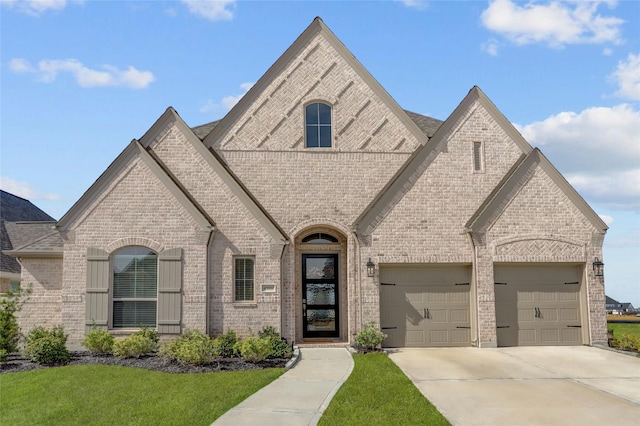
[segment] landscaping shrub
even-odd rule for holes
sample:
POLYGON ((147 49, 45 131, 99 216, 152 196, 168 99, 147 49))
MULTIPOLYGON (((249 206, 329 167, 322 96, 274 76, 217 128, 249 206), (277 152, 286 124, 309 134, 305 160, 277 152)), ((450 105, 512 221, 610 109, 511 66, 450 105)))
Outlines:
POLYGON ((182 336, 165 343, 161 346, 159 352, 164 358, 177 361, 184 364, 197 365, 201 365, 209 363, 213 361, 215 357, 215 352, 213 342, 208 336, 196 330, 185 330, 182 336))
POLYGON ((262 339, 256 336, 250 336, 242 341, 240 344, 240 353, 243 358, 248 361, 255 362, 265 360, 269 355, 271 351, 271 345, 269 339, 262 339))
POLYGON ((370 350, 374 350, 379 347, 387 336, 377 328, 375 322, 370 322, 365 325, 363 330, 356 334, 355 339, 356 344, 360 347, 370 350))
POLYGON ((153 340, 153 338, 140 332, 138 332, 125 339, 115 341, 113 347, 113 355, 124 358, 138 358, 144 355, 149 354, 156 350, 157 346, 157 342, 153 340))
POLYGON ((272 326, 265 326, 258 333, 259 338, 267 340, 269 344, 269 353, 267 358, 287 358, 292 356, 292 349, 290 345, 282 338, 277 330, 272 326))
POLYGON ((56 325, 51 330, 38 326, 31 330, 27 336, 25 346, 22 353, 25 358, 40 364, 48 365, 66 362, 70 359, 70 353, 66 347, 67 335, 64 334, 64 329, 62 325, 56 325))
POLYGON ((155 329, 144 326, 139 331, 134 334, 139 335, 140 335, 149 339, 156 345, 158 344, 159 340, 159 335, 157 331, 155 329))
POLYGON ((18 350, 18 345, 20 337, 20 331, 16 314, 20 311, 23 305, 28 298, 31 291, 30 287, 27 289, 19 289, 15 291, 9 291, 4 296, 0 296, 0 351, 5 351, 7 355, 18 350))
POLYGON ((0 364, 7 362, 8 358, 8 354, 6 350, 4 349, 0 349, 0 364))
POLYGON ((107 330, 98 328, 93 324, 91 331, 86 334, 82 343, 88 350, 91 354, 101 354, 112 353, 115 339, 113 335, 108 332, 107 330))
POLYGON ((228 332, 217 336, 212 342, 214 353, 217 357, 228 358, 237 357, 240 350, 238 337, 234 331, 228 331, 228 332))

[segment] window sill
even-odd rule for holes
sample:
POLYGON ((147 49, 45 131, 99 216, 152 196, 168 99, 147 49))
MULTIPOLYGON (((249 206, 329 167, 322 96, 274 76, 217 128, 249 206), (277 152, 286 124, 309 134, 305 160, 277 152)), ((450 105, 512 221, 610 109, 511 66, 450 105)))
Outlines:
POLYGON ((254 301, 250 302, 233 302, 234 309, 235 308, 257 308, 258 306, 259 305, 255 302, 254 301))

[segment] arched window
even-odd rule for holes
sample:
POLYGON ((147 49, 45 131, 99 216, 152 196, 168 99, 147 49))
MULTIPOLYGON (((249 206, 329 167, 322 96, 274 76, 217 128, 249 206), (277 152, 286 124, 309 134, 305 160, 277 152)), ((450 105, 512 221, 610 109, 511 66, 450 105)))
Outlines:
POLYGON ((112 261, 113 269, 113 328, 131 328, 143 326, 156 328, 157 320, 158 274, 158 255, 146 247, 127 247, 114 253, 112 261))
POLYGON ((302 239, 302 243, 337 243, 338 239, 330 234, 320 233, 314 233, 308 235, 302 239))
POLYGON ((331 127, 332 117, 331 106, 323 103, 313 103, 306 106, 305 111, 305 132, 306 148, 328 148, 332 147, 332 131, 331 127))

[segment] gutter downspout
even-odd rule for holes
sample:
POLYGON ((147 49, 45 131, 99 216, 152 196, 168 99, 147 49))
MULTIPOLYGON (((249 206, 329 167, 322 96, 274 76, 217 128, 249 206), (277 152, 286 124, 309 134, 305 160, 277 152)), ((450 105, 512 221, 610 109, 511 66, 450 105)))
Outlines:
POLYGON ((209 235, 207 242, 206 251, 206 276, 207 278, 205 296, 206 297, 205 302, 205 331, 206 335, 210 335, 211 328, 210 319, 211 318, 210 309, 211 278, 212 274, 210 272, 211 261, 210 254, 211 256, 210 250, 215 234, 217 230, 215 226, 212 226, 209 235))
MULTIPOLYGON (((284 272, 284 255, 286 247, 290 244, 290 240, 286 239, 288 240, 283 240, 282 250, 280 256, 280 281, 279 285, 280 307, 280 332, 281 337, 284 329, 284 296, 283 292, 284 272)), ((295 331, 292 339, 292 343, 295 343, 295 331)))

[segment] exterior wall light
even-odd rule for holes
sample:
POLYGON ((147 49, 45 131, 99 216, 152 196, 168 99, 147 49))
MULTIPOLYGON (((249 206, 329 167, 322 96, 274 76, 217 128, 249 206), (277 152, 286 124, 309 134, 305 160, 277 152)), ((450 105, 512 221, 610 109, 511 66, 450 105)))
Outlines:
POLYGON ((603 276, 604 268, 604 264, 600 259, 596 257, 593 263, 593 267, 594 275, 597 276, 603 276))
POLYGON ((367 272, 367 276, 370 277, 374 277, 375 273, 375 265, 372 261, 370 257, 367 263, 366 262, 367 272))

